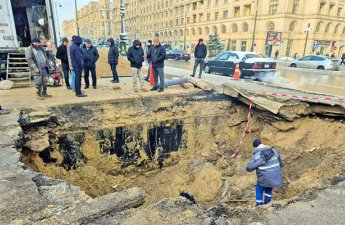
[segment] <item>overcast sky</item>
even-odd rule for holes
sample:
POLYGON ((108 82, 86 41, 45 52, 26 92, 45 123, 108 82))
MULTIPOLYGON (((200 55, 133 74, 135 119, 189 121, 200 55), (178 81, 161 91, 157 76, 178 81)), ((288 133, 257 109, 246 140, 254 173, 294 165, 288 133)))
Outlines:
MULTIPOLYGON (((75 18, 75 13, 74 0, 55 0, 56 3, 58 7, 57 8, 59 19, 60 24, 65 20, 67 20, 75 18), (61 7, 58 6, 61 5, 61 7)), ((77 0, 77 5, 78 9, 82 8, 84 6, 92 0, 77 0)))

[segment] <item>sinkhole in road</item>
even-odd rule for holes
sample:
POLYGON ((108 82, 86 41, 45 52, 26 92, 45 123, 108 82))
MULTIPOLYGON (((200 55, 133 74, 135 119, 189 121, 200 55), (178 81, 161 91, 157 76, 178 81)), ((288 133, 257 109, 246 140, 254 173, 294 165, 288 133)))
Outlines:
POLYGON ((25 109, 21 112, 19 122, 23 130, 21 139, 17 145, 22 154, 22 161, 32 170, 41 172, 51 177, 61 179, 78 186, 91 196, 95 197, 137 186, 143 188, 146 193, 146 204, 150 204, 166 197, 177 197, 182 190, 193 195, 199 203, 209 204, 222 201, 254 199, 255 173, 247 173, 244 168, 253 153, 252 140, 258 137, 262 138, 263 142, 276 148, 284 158, 285 165, 283 169, 284 187, 275 191, 275 199, 288 199, 298 196, 308 196, 316 190, 324 188, 331 184, 333 178, 344 172, 345 135, 342 131, 345 127, 344 122, 336 119, 308 116, 289 121, 265 111, 254 109, 252 113, 251 133, 247 135, 238 157, 233 160, 223 159, 213 152, 211 148, 218 147, 223 151, 231 153, 237 146, 246 123, 247 107, 236 99, 225 96, 202 92, 192 95, 168 96, 66 105, 39 110, 25 109))

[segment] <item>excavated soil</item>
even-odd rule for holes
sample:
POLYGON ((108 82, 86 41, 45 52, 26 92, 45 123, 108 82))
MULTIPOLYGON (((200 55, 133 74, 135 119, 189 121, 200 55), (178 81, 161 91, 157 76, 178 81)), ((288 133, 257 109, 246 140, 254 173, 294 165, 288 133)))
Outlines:
POLYGON ((22 140, 18 145, 23 155, 22 161, 33 170, 41 172, 53 178, 59 178, 78 186, 92 197, 100 196, 132 187, 141 187, 146 191, 145 205, 154 203, 166 197, 177 197, 182 190, 193 195, 198 203, 206 207, 219 202, 234 203, 242 203, 248 207, 253 205, 256 178, 255 173, 246 173, 245 167, 253 152, 252 139, 260 137, 266 145, 270 145, 280 152, 284 159, 284 187, 275 191, 274 200, 288 200, 298 196, 308 196, 311 191, 322 189, 330 185, 333 177, 343 172, 345 164, 344 121, 337 119, 306 116, 290 121, 264 111, 253 110, 251 124, 252 133, 248 133, 238 156, 233 160, 224 159, 211 150, 216 147, 230 154, 237 146, 246 123, 247 106, 232 98, 206 93, 183 96, 169 96, 122 101, 113 101, 67 105, 41 110, 22 110, 20 122, 23 131, 22 140))

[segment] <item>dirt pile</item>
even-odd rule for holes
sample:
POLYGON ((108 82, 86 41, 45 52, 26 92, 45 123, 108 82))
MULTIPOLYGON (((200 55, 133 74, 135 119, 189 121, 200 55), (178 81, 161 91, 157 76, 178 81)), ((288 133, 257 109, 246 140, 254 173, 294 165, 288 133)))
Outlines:
MULTIPOLYGON (((97 72, 97 76, 102 77, 112 77, 112 73, 110 67, 108 63, 108 49, 98 49, 98 50, 100 57, 98 61, 97 62, 96 68, 97 72)), ((120 56, 119 58, 119 62, 117 66, 117 71, 119 76, 122 77, 131 76, 130 69, 130 64, 126 57, 127 56, 120 56)), ((147 72, 147 67, 144 67, 144 69, 143 73, 146 74, 147 72)))

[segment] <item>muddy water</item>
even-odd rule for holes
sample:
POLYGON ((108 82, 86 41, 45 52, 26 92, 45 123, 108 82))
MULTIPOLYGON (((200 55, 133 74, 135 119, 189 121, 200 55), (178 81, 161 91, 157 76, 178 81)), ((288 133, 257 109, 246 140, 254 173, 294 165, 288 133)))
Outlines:
POLYGON ((260 136, 265 143, 274 147, 281 153, 285 161, 284 174, 284 187, 275 193, 275 197, 279 199, 291 198, 313 188, 321 188, 329 185, 332 177, 342 172, 345 165, 344 155, 345 151, 344 134, 341 130, 345 127, 344 122, 314 118, 301 118, 291 122, 273 119, 269 113, 253 111, 252 133, 247 136, 239 157, 234 160, 222 159, 210 150, 215 146, 229 153, 237 146, 246 120, 246 107, 234 100, 223 96, 204 94, 190 96, 166 97, 158 99, 141 99, 129 101, 107 102, 98 104, 70 105, 50 109, 46 112, 22 111, 24 134, 22 148, 23 160, 29 167, 55 178, 60 178, 79 186, 87 193, 93 197, 139 185, 147 192, 146 204, 151 204, 165 197, 177 197, 180 191, 186 191, 194 195, 198 202, 206 204, 218 201, 253 199, 253 188, 256 179, 254 173, 245 173, 245 166, 252 154, 251 140, 260 136), (36 148, 41 145, 50 142, 45 148, 36 148), (40 117, 40 112, 46 116, 40 117))

